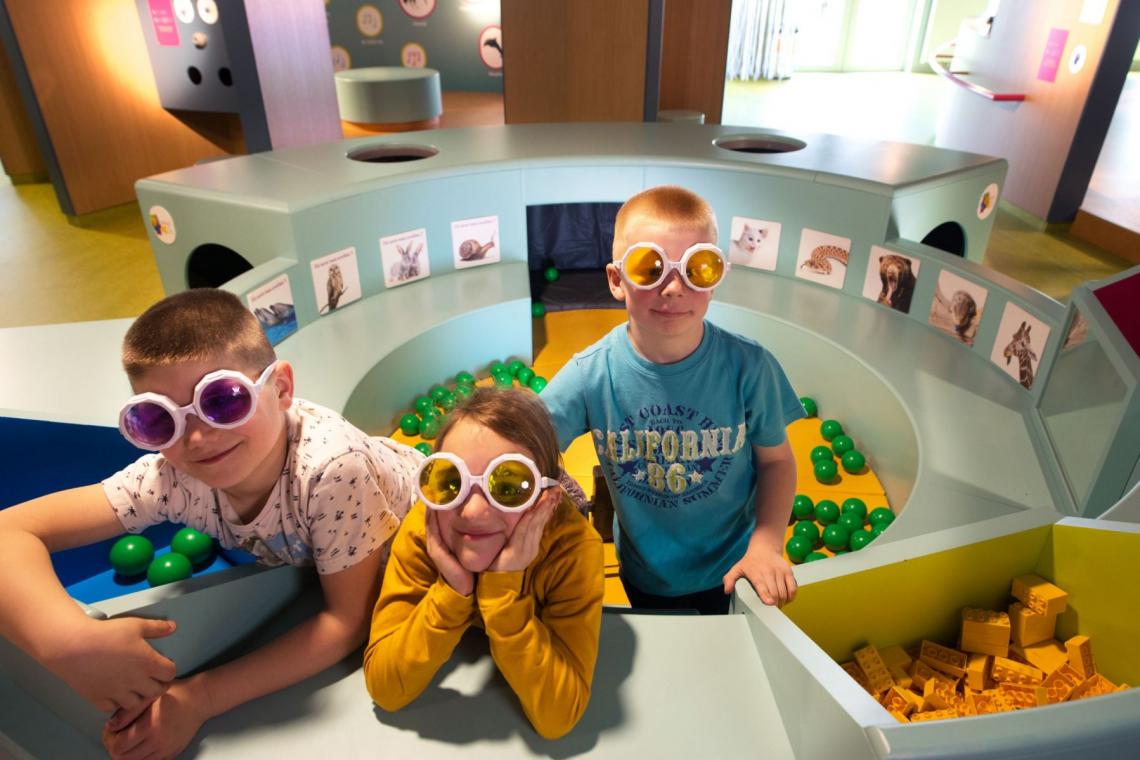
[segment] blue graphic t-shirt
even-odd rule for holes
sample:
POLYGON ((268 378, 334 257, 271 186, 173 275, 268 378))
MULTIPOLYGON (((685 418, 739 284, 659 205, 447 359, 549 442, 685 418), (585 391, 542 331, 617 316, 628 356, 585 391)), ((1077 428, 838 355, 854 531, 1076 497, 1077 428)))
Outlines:
POLYGON ((540 396, 550 409, 563 451, 580 434, 590 432, 616 507, 614 536, 623 576, 645 592, 665 596, 688 594, 718 586, 727 570, 743 556, 755 524, 756 471, 753 446, 772 447, 785 441, 785 427, 805 413, 778 361, 758 343, 705 322, 702 342, 693 354, 676 364, 656 364, 640 356, 632 346, 624 323, 569 361, 540 396))

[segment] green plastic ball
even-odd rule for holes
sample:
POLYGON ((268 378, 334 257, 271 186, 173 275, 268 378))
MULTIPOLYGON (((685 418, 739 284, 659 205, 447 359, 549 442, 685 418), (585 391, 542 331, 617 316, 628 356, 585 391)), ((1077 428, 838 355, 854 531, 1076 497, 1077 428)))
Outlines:
POLYGON ((841 457, 846 453, 854 448, 854 442, 852 438, 845 434, 841 434, 834 437, 831 442, 831 448, 835 455, 841 457))
POLYGON ((430 456, 433 452, 433 448, 431 444, 422 441, 417 443, 414 448, 426 456, 430 456))
POLYGON ((812 541, 805 537, 799 536, 793 536, 786 544, 785 549, 788 556, 791 561, 796 564, 802 563, 813 549, 812 541))
POLYGON ((794 499, 792 510, 794 517, 799 520, 810 519, 814 516, 814 505, 810 497, 802 494, 797 494, 794 499))
MULTIPOLYGON (((426 420, 430 418, 434 418, 438 420, 442 417, 442 412, 433 405, 421 414, 421 419, 426 420)), ((421 423, 421 431, 422 429, 422 421, 421 423)))
POLYGON ((858 531, 862 531, 864 526, 864 519, 856 512, 848 512, 840 516, 837 523, 841 525, 851 533, 858 531))
POLYGON ((829 549, 833 551, 842 549, 847 546, 849 539, 849 532, 839 524, 830 525, 824 529, 822 537, 824 545, 829 549))
POLYGON ((833 451, 827 446, 820 445, 813 448, 810 454, 811 462, 830 461, 833 459, 833 451))
POLYGON ((490 375, 507 372, 507 365, 503 362, 499 361, 495 361, 490 364, 489 371, 490 375))
POLYGON ((402 433, 409 436, 418 435, 420 427, 420 419, 414 414, 409 413, 402 416, 399 422, 399 427, 402 433))
POLYGON ((540 318, 544 316, 546 312, 546 307, 542 302, 536 301, 531 304, 531 313, 533 318, 540 318))
POLYGON ((475 388, 471 385, 461 384, 456 387, 456 397, 468 398, 473 395, 475 388))
POLYGON ((143 535, 129 535, 121 538, 112 545, 109 554, 109 561, 114 571, 124 576, 137 576, 145 572, 154 556, 154 547, 151 541, 143 535))
POLYGON ((440 399, 446 396, 449 392, 447 388, 441 385, 435 385, 430 391, 430 395, 434 402, 438 403, 440 399))
POLYGON ((193 567, 199 567, 207 563, 212 557, 214 548, 213 539, 209 536, 193 528, 185 527, 176 532, 170 543, 171 551, 184 556, 189 559, 193 567))
POLYGON ((414 407, 417 413, 422 416, 425 412, 434 407, 434 400, 430 397, 425 395, 417 398, 414 403, 414 407))
POLYGON ((510 388, 513 384, 513 379, 507 372, 503 372, 492 375, 495 386, 499 388, 510 388))
POLYGON ((508 374, 512 377, 517 377, 519 371, 525 367, 525 363, 520 360, 512 360, 507 367, 508 374))
POLYGON ((817 525, 812 520, 804 520, 796 523, 793 529, 793 536, 800 536, 810 540, 813 546, 817 545, 820 541, 821 534, 817 525))
POLYGON ((870 531, 860 530, 851 534, 849 538, 849 546, 851 551, 858 551, 871 542, 875 538, 870 531))
POLYGON ((474 385, 476 381, 474 376, 470 373, 466 371, 460 371, 455 377, 455 381, 457 385, 474 385))
POLYGON ((847 514, 851 512, 858 513, 864 521, 868 513, 868 510, 864 501, 854 496, 843 501, 841 508, 841 514, 847 514))
POLYGON ((449 392, 447 395, 439 399, 438 404, 445 412, 454 409, 457 403, 457 399, 454 393, 449 392))
POLYGON ((559 277, 559 271, 553 266, 549 266, 544 269, 543 273, 544 279, 548 282, 555 282, 559 277))
POLYGON ((433 440, 438 435, 441 423, 437 417, 427 417, 421 422, 420 429, 420 436, 426 440, 433 440))
POLYGON ((829 499, 825 499, 817 502, 815 506, 814 515, 815 519, 822 524, 829 525, 836 522, 840 515, 840 510, 837 503, 829 499))
POLYGON ((873 538, 876 538, 880 535, 885 531, 886 527, 885 525, 878 525, 872 527, 870 533, 873 538))
POLYGON ((548 385, 548 380, 544 377, 536 375, 528 381, 528 387, 536 393, 540 393, 548 385))
POLYGON ((823 438, 828 441, 832 441, 837 436, 843 434, 843 429, 841 424, 836 420, 832 419, 828 419, 821 424, 820 431, 823 438))
POLYGON ((184 555, 171 552, 156 558, 152 561, 147 569, 147 581, 152 586, 158 586, 182 580, 191 577, 193 570, 190 560, 184 555))
POLYGON ((868 514, 868 520, 873 528, 882 526, 884 529, 894 521, 895 517, 894 513, 889 508, 883 507, 877 507, 868 514))
POLYGON ((864 469, 866 463, 864 455, 857 450, 853 449, 842 455, 841 463, 845 471, 850 474, 856 474, 860 472, 864 469))
POLYGON ((815 417, 818 412, 818 407, 814 399, 805 396, 800 398, 801 403, 808 418, 815 417))
POLYGON ((811 562, 826 559, 828 558, 828 555, 818 551, 814 551, 806 555, 805 562, 811 562))
POLYGON ((817 461, 813 469, 816 480, 821 483, 829 483, 835 479, 838 473, 838 469, 836 464, 833 460, 817 461))
POLYGON ((524 387, 528 387, 529 382, 535 375, 534 370, 524 367, 517 373, 516 378, 520 385, 524 387))

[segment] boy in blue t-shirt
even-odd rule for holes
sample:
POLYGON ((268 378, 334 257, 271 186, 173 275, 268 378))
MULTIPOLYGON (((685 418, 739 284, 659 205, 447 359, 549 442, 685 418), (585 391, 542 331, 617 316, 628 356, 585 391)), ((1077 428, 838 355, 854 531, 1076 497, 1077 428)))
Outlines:
POLYGON ((747 577, 765 604, 782 604, 794 598, 797 584, 781 550, 796 483, 795 460, 784 430, 805 412, 777 360, 759 344, 703 321, 714 289, 730 265, 715 244, 718 236, 715 214, 704 199, 681 187, 663 186, 642 191, 624 204, 616 217, 612 263, 607 266, 608 285, 615 298, 625 303, 629 320, 571 359, 541 395, 550 410, 563 450, 581 433, 591 433, 615 506, 614 533, 623 584, 634 608, 696 609, 703 613, 725 613, 736 581, 747 577))

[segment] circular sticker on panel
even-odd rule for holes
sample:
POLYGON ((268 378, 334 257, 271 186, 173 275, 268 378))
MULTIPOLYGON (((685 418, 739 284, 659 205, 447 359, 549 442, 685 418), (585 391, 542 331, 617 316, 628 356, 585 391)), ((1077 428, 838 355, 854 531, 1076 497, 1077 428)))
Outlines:
POLYGON ((1087 48, 1083 45, 1077 45, 1071 52, 1068 64, 1069 72, 1075 75, 1082 70, 1087 58, 1087 48))
POLYGON ((334 44, 331 48, 331 54, 334 71, 343 71, 351 68, 351 55, 344 47, 334 44))
POLYGON ((436 0, 398 0, 399 6, 403 12, 413 19, 420 20, 425 19, 433 13, 436 7, 436 0))
POLYGON ((997 202, 999 189, 997 183, 992 183, 985 188, 978 201, 976 212, 979 219, 984 220, 991 214, 997 202))
POLYGON ((194 4, 193 0, 174 0, 173 9, 178 20, 184 24, 189 24, 193 22, 195 18, 194 4))
POLYGON ((155 205, 150 208, 148 212, 148 223, 150 228, 158 239, 165 244, 169 245, 175 242, 176 236, 176 229, 172 218, 168 211, 162 206, 155 205))
POLYGON ((426 66, 427 62, 427 57, 426 52, 422 45, 414 42, 411 42, 404 45, 401 51, 401 63, 404 67, 413 68, 422 68, 426 66))
POLYGON ((479 35, 479 55, 485 66, 492 70, 502 70, 503 64, 502 31, 500 26, 494 25, 485 28, 479 35))
POLYGON ((374 5, 367 4, 359 7, 356 14, 356 25, 360 33, 366 37, 375 38, 381 34, 383 29, 383 17, 381 11, 374 5))
POLYGON ((218 7, 215 0, 197 0, 197 6, 198 14, 202 21, 210 26, 218 21, 219 15, 218 7))

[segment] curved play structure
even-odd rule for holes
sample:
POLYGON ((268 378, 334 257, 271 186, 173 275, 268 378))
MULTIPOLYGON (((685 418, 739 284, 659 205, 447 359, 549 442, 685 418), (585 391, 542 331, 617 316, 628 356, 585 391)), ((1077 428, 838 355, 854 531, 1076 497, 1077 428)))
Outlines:
MULTIPOLYGON (((136 188, 167 293, 204 283, 223 286, 244 298, 298 375, 298 395, 337 409, 366 431, 388 435, 422 389, 497 359, 533 360, 526 212, 532 206, 622 201, 648 186, 679 183, 710 200, 734 268, 714 296, 708 319, 772 349, 797 389, 850 429, 871 462, 897 518, 879 538, 860 552, 796 567, 800 596, 783 610, 763 607, 746 583, 738 585, 734 614, 720 619, 639 615, 606 610, 592 701, 580 725, 566 739, 549 743, 532 733, 475 639, 418 702, 395 715, 375 712, 352 663, 209 722, 195 746, 204 757, 235 757, 258 753, 379 756, 568 757, 576 754, 733 757, 1063 757, 1081 751, 1124 754, 1140 737, 1140 692, 1126 689, 1095 698, 940 721, 902 722, 844 669, 858 649, 956 641, 962 608, 1007 609, 1013 578, 1036 573, 1068 591, 1067 608, 1056 617, 1056 639, 1089 636, 1099 669, 1117 685, 1140 683, 1140 592, 1125 580, 1140 570, 1140 527, 1101 518, 1138 480, 1140 270, 1078 288, 1066 307, 980 265, 1007 168, 1003 160, 921 146, 677 123, 540 125, 412 133, 281 150, 211 162, 142 180, 136 188)), ((77 432, 110 441, 118 405, 129 392, 116 360, 127 319, 112 322, 0 331, 0 356, 21 375, 0 380, 0 422, 32 428, 46 445, 77 432), (62 370, 77 363, 90 369, 81 378, 62 370)), ((186 673, 253 636, 305 613, 313 595, 298 570, 242 567, 91 603, 93 614, 170 615, 181 627, 160 646, 186 673)), ((36 756, 97 756, 100 718, 15 651, 3 650, 1 739, 36 756)))

